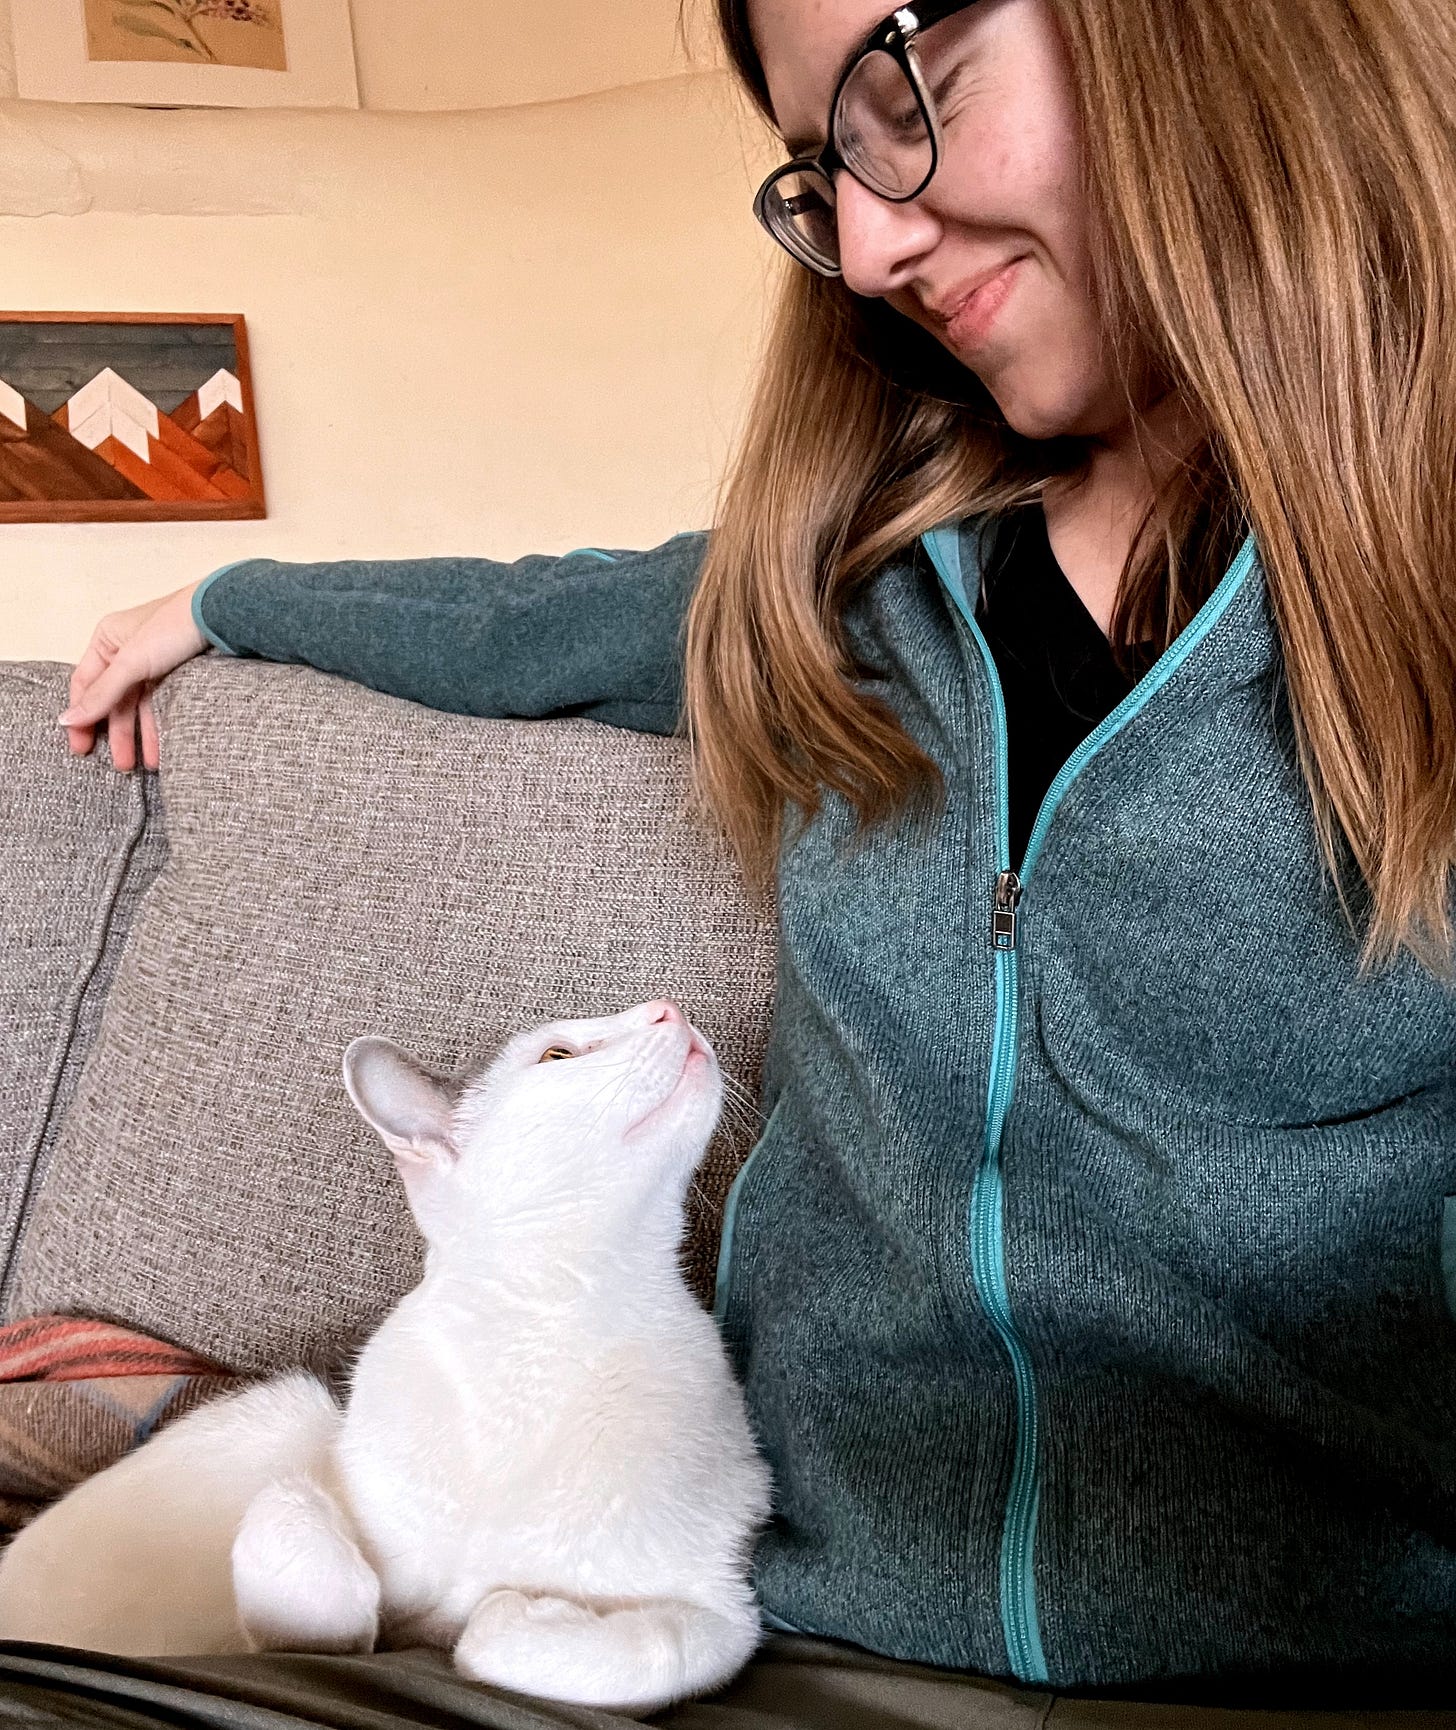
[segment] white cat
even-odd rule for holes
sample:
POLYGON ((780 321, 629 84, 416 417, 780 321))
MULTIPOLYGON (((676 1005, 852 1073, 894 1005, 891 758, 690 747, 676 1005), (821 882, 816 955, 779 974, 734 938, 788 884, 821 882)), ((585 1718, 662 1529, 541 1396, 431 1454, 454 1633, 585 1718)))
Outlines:
POLYGON ((352 1101, 393 1153, 427 1248, 425 1274, 361 1350, 343 1411, 315 1376, 291 1371, 194 1410, 45 1510, 0 1556, 0 1635, 140 1657, 268 1650, 360 1651, 424 1644, 450 1650, 466 1677, 604 1709, 652 1709, 723 1684, 750 1658, 761 1629, 746 1571, 754 1534, 769 1514, 769 1481, 716 1328, 689 1292, 677 1262, 686 1190, 723 1105, 723 1083, 713 1051, 671 1001, 657 1000, 609 1017, 560 1021, 514 1036, 479 1076, 448 1082, 378 1037, 354 1040, 343 1062, 352 1101))

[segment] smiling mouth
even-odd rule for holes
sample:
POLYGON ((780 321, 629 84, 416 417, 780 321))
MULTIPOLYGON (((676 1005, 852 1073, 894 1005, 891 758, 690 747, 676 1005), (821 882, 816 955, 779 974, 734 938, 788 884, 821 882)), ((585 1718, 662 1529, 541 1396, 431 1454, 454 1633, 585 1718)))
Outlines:
POLYGON ((992 277, 982 283, 956 306, 942 325, 942 340, 954 348, 975 348, 987 337, 1005 301, 1013 290, 1022 259, 1018 258, 1009 261, 992 277))
POLYGON ((925 315, 942 342, 953 348, 975 344, 990 328, 1017 278, 1017 268, 1028 254, 1017 254, 1017 258, 1010 258, 988 277, 984 277, 967 293, 948 307, 925 306, 925 315))

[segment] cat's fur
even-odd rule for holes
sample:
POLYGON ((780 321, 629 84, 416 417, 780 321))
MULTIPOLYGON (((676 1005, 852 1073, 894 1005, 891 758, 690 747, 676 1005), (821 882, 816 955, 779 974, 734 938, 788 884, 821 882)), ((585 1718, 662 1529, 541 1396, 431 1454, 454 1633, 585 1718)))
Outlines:
POLYGON ((716 1328, 688 1291, 677 1261, 686 1189, 722 1107, 723 1084, 713 1051, 671 1003, 661 999, 609 1017, 554 1022, 514 1037, 480 1075, 457 1083, 434 1076, 384 1039, 356 1039, 345 1056, 345 1086, 394 1156, 427 1248, 424 1280, 394 1308, 358 1356, 342 1413, 321 1381, 302 1371, 275 1377, 188 1414, 38 1516, 0 1558, 0 1635, 139 1656, 287 1649, 349 1652, 423 1644, 449 1649, 464 1675, 523 1691, 607 1708, 648 1709, 721 1685, 751 1656, 761 1626, 746 1575, 752 1536, 768 1514, 769 1484, 716 1328), (573 1055, 541 1061, 553 1045, 573 1055))

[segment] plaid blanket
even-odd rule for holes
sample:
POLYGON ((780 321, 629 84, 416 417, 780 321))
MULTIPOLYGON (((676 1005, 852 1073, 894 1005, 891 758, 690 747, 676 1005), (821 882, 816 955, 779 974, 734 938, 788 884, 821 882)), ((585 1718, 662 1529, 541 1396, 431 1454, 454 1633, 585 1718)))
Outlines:
POLYGON ((0 1538, 16 1531, 74 1484, 112 1464, 172 1419, 255 1378, 236 1375, 209 1360, 140 1333, 102 1321, 47 1314, 0 1328, 0 1538))

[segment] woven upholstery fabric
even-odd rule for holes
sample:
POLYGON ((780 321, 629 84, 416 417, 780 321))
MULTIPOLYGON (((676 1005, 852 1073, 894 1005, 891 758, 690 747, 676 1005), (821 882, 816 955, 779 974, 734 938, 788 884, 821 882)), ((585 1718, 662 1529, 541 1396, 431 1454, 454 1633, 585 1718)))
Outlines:
POLYGON ((49 1311, 92 1314, 165 1338, 241 1371, 335 1361, 365 1337, 422 1271, 422 1245, 388 1153, 352 1110, 339 1077, 343 1049, 359 1033, 393 1037, 440 1070, 457 1072, 488 1059, 510 1033, 555 1017, 611 1014, 658 995, 672 996, 708 1038, 751 1109, 725 1110, 701 1173, 687 1264, 700 1295, 710 1291, 722 1197, 758 1132, 759 1077, 773 1004, 776 920, 749 906, 727 847, 686 815, 687 743, 577 719, 492 721, 437 712, 307 668, 204 656, 167 680, 157 695, 169 855, 138 916, 17 1262, 6 1318, 49 1311))
POLYGON ((85 758, 72 757, 55 719, 68 700, 69 667, 55 662, 0 663, 0 1271, 8 1267, 36 1176, 42 1170, 98 1021, 100 1006, 140 894, 157 869, 165 848, 159 825, 150 820, 149 777, 115 774, 104 742, 85 758))

